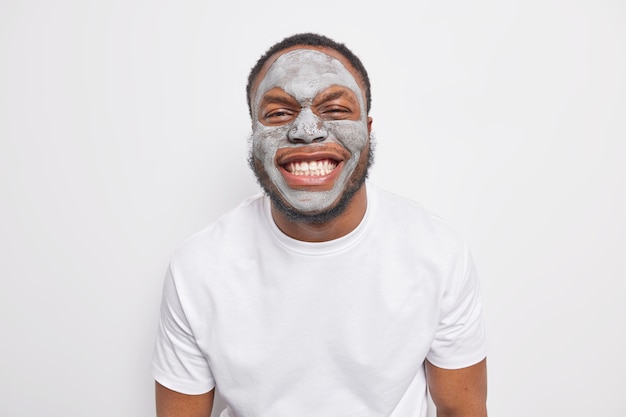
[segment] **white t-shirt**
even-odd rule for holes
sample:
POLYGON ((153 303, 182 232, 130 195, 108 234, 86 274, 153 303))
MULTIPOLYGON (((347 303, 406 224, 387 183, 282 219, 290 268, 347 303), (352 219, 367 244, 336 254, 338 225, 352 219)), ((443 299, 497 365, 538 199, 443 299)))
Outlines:
POLYGON ((358 228, 342 238, 322 243, 299 242, 284 235, 272 221, 269 198, 259 195, 251 198, 182 244, 173 257, 165 280, 160 324, 153 363, 154 377, 160 384, 184 394, 202 394, 216 387, 228 406, 222 417, 352 417, 425 417, 427 405, 424 359, 441 368, 460 368, 475 364, 486 356, 485 334, 481 317, 479 285, 466 244, 445 222, 412 202, 367 184, 367 213, 358 228))

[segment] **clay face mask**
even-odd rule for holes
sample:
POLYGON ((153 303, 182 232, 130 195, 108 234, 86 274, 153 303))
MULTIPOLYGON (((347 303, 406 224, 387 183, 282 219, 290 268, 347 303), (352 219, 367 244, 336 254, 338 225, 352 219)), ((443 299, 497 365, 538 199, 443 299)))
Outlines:
POLYGON ((262 165, 270 181, 286 203, 301 213, 320 213, 332 207, 342 195, 359 163, 366 163, 362 155, 367 145, 369 134, 363 94, 355 78, 338 59, 317 50, 309 49, 299 49, 283 54, 274 62, 258 85, 253 101, 252 110, 253 115, 252 154, 262 165), (284 124, 263 124, 263 115, 260 107, 265 96, 277 90, 288 96, 299 107, 297 115, 284 124), (357 118, 338 120, 324 116, 314 103, 325 94, 336 90, 346 91, 354 99, 357 118))

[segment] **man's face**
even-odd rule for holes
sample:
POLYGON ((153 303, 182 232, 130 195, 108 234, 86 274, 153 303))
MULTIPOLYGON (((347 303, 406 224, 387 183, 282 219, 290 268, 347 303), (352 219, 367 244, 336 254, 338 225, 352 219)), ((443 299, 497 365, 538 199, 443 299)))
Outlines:
POLYGON ((251 96, 253 122, 251 163, 261 185, 278 205, 304 215, 317 215, 333 210, 342 200, 345 205, 345 193, 354 194, 360 187, 367 173, 370 128, 371 122, 365 111, 365 99, 357 73, 346 60, 334 51, 303 48, 282 51, 279 56, 271 59, 260 73, 251 96))

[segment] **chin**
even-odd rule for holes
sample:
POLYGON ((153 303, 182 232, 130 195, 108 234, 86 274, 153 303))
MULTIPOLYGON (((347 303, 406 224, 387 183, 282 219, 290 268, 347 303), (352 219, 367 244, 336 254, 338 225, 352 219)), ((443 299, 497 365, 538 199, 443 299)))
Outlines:
MULTIPOLYGON (((345 189, 333 203, 324 208, 317 210, 306 210, 298 209, 288 202, 270 179, 261 162, 255 158, 250 158, 250 164, 260 186, 269 197, 274 207, 289 221, 295 223, 318 224, 327 223, 340 217, 346 210, 349 206, 354 196, 363 186, 368 175, 368 169, 371 162, 354 172, 345 189)), ((367 159, 371 161, 371 156, 367 159)))
POLYGON ((340 199, 329 206, 319 210, 304 211, 296 208, 292 205, 286 203, 282 195, 270 189, 264 189, 270 198, 274 207, 279 210, 288 221, 295 223, 318 224, 327 223, 340 217, 347 209, 352 198, 358 189, 351 192, 346 191, 341 195, 340 199))

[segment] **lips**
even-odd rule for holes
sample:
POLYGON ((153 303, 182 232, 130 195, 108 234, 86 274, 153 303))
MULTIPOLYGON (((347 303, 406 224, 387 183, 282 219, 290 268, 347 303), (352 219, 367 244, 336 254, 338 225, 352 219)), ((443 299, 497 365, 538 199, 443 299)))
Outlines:
POLYGON ((307 189, 312 187, 319 190, 328 190, 332 188, 343 167, 343 162, 350 158, 350 153, 340 145, 331 143, 321 146, 293 148, 282 148, 277 151, 275 161, 288 186, 297 189, 307 189))

